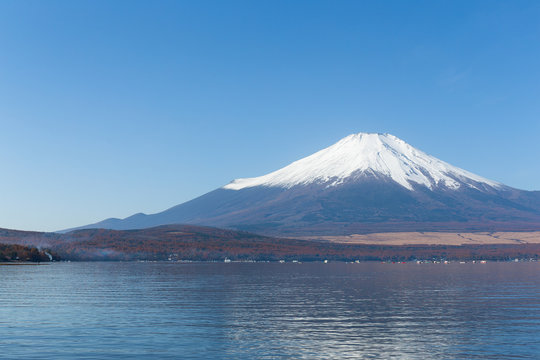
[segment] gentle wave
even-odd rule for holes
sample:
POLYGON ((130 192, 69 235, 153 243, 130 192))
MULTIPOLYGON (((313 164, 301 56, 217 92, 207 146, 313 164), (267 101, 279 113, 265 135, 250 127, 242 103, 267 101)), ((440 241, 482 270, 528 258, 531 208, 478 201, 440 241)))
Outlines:
POLYGON ((53 359, 214 358, 295 358, 317 359, 400 358, 414 359, 437 358, 483 358, 540 358, 540 263, 430 264, 330 263, 279 264, 271 263, 58 263, 47 266, 0 268, 0 358, 53 359))

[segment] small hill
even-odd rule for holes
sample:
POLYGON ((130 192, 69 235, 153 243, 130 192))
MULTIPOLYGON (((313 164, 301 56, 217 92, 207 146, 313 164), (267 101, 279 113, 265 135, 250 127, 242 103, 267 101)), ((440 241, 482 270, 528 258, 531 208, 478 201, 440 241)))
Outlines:
POLYGON ((411 242, 411 237, 422 238, 413 234, 407 234, 409 238, 408 243, 396 242, 404 233, 377 234, 373 240, 356 237, 320 239, 292 239, 263 236, 246 232, 190 225, 166 225, 147 229, 129 230, 88 229, 74 231, 66 234, 21 232, 10 230, 4 231, 3 239, 11 242, 39 246, 46 246, 63 259, 85 261, 108 260, 112 261, 155 260, 223 261, 226 259, 242 261, 275 261, 279 260, 318 261, 327 260, 352 261, 356 260, 399 261, 423 259, 473 260, 477 259, 506 260, 517 258, 538 258, 540 254, 540 241, 538 233, 516 233, 507 238, 500 234, 493 234, 489 236, 490 241, 479 242, 473 235, 445 233, 443 237, 453 241, 443 241, 433 235, 428 237, 440 243, 431 243, 411 242))

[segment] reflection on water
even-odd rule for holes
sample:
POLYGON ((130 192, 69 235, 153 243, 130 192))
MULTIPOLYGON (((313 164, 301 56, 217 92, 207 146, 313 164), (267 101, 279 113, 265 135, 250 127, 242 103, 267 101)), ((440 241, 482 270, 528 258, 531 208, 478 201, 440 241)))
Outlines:
POLYGON ((46 266, 0 266, 0 358, 84 358, 246 358, 298 358, 319 359, 338 358, 540 358, 540 263, 436 264, 258 264, 100 263, 58 263, 46 266))

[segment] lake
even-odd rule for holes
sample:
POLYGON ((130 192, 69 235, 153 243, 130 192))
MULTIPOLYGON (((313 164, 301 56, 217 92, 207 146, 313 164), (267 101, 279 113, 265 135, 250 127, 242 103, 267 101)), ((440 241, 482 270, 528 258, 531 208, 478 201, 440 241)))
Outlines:
POLYGON ((515 263, 460 264, 306 263, 176 263, 96 262, 92 263, 58 263, 36 266, 0 266, 0 358, 13 359, 191 359, 217 359, 290 358, 323 359, 392 358, 425 359, 429 358, 504 359, 540 358, 540 263, 531 262, 515 263))

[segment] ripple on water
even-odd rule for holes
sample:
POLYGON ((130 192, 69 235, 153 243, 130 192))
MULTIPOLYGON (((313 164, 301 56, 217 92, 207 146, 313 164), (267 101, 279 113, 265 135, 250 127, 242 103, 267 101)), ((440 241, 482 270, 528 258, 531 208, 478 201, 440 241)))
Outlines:
POLYGON ((58 263, 48 266, 0 268, 0 358, 54 359, 91 358, 123 359, 142 358, 306 358, 311 359, 346 358, 538 358, 540 354, 540 263, 438 264, 292 264, 102 263, 58 263))

